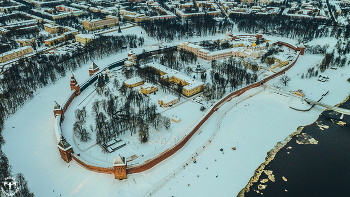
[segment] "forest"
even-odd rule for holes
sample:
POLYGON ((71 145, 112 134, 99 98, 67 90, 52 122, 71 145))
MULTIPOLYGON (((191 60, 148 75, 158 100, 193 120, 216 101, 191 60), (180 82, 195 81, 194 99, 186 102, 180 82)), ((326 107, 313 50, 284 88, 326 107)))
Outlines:
POLYGON ((157 113, 157 105, 151 102, 149 97, 142 94, 138 91, 128 88, 124 84, 120 84, 116 77, 112 82, 113 87, 112 90, 107 86, 108 80, 100 76, 96 87, 101 89, 97 93, 104 99, 100 100, 96 99, 92 105, 91 114, 94 117, 95 123, 94 125, 89 125, 90 131, 87 131, 86 126, 86 112, 85 108, 75 110, 76 121, 73 127, 74 134, 82 141, 87 141, 91 139, 90 135, 95 132, 96 138, 96 143, 102 147, 104 144, 120 135, 125 135, 128 130, 131 136, 138 133, 141 144, 147 142, 149 138, 149 131, 150 127, 157 129, 165 128, 169 129, 171 125, 170 118, 163 116, 159 113, 157 113), (118 95, 113 94, 118 91, 118 95))

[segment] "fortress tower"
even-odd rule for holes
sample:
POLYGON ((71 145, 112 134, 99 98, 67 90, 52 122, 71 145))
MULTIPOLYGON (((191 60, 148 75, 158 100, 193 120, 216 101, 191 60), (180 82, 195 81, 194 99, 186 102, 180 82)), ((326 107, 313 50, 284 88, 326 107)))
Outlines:
POLYGON ((93 74, 99 71, 99 68, 93 61, 89 69, 89 76, 92 77, 90 76, 95 75, 93 74))
POLYGON ((81 93, 80 88, 80 87, 77 82, 72 72, 70 82, 71 91, 74 90, 76 90, 78 96, 79 94, 80 96, 80 91, 81 93))
POLYGON ((114 159, 113 165, 115 178, 116 179, 120 179, 118 180, 126 179, 127 177, 126 169, 127 165, 125 157, 123 157, 119 155, 114 159))
POLYGON ((62 135, 60 142, 58 144, 58 148, 62 159, 68 163, 72 160, 72 158, 71 154, 73 153, 73 149, 71 145, 67 142, 63 136, 62 135))
POLYGON ((62 111, 61 107, 55 100, 54 103, 55 101, 54 109, 53 110, 55 118, 59 113, 62 117, 62 121, 64 119, 64 115, 62 111))

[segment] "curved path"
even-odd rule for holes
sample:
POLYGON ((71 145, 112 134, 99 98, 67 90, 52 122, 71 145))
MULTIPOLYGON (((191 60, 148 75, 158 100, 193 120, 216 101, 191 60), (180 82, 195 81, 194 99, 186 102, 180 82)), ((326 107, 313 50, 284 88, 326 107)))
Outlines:
MULTIPOLYGON (((192 163, 196 158, 199 155, 205 151, 210 145, 212 141, 214 141, 217 135, 220 130, 220 126, 223 120, 227 113, 228 112, 230 111, 240 103, 258 94, 264 90, 261 86, 259 92, 255 92, 241 96, 235 96, 231 99, 237 98, 237 99, 229 101, 222 105, 225 105, 224 111, 219 110, 217 111, 221 114, 215 114, 218 115, 218 116, 216 120, 216 125, 211 136, 200 146, 198 147, 197 151, 191 154, 191 156, 176 169, 175 168, 174 173, 169 174, 150 189, 144 196, 144 197, 153 195, 170 180, 176 176, 178 174, 185 169, 184 167, 188 165, 192 165, 192 163)), ((176 154, 180 151, 184 149, 180 149, 176 154)), ((197 134, 200 135, 201 131, 197 134)))

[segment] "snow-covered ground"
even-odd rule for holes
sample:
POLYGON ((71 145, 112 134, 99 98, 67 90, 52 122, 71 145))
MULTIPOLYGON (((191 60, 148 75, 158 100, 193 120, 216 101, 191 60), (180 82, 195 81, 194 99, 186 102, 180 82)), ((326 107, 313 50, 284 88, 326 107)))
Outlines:
MULTIPOLYGON (((196 163, 189 163, 188 167, 175 174, 175 178, 169 178, 169 181, 161 181, 156 185, 163 185, 154 196, 235 196, 246 185, 256 169, 265 159, 267 152, 272 149, 277 142, 284 140, 287 136, 296 131, 297 127, 309 124, 315 121, 324 108, 316 106, 308 112, 299 112, 288 107, 295 102, 301 102, 298 98, 274 93, 267 88, 255 96, 248 98, 228 112, 224 116, 216 138, 211 142, 209 147, 201 154, 196 159, 196 163), (223 148, 224 154, 221 153, 220 148, 223 148), (234 146, 238 150, 231 150, 234 146)), ((297 64, 291 69, 286 74, 292 78, 289 85, 283 89, 291 89, 302 88, 305 92, 305 97, 317 100, 325 93, 329 90, 329 93, 323 98, 322 102, 334 105, 342 101, 349 95, 350 85, 346 80, 349 76, 344 73, 350 72, 350 68, 344 68, 336 71, 329 69, 321 75, 327 75, 332 79, 328 82, 321 82, 317 81, 318 77, 314 77, 309 79, 301 79, 299 73, 306 71, 307 67, 303 69, 303 65, 309 64, 322 56, 306 55, 300 57, 297 64)), ((212 126, 217 124, 213 116, 203 128, 203 133, 212 126)), ((281 87, 284 85, 276 78, 268 83, 267 86, 277 86, 281 87)), ((230 103, 236 103, 234 98, 230 102, 220 108, 217 112, 219 113, 230 107, 230 103)), ((191 158, 190 153, 195 153, 196 149, 185 148, 183 151, 189 152, 188 156, 191 158)), ((174 173, 169 173, 167 177, 173 177, 174 173)), ((247 97, 248 92, 241 96, 247 97)))
MULTIPOLYGON (((142 144, 140 143, 138 135, 136 134, 131 135, 131 131, 126 131, 126 133, 117 137, 126 142, 126 146, 119 149, 112 153, 108 154, 102 153, 102 148, 96 144, 96 134, 92 132, 92 139, 87 142, 82 142, 73 135, 73 125, 75 121, 74 112, 76 109, 80 109, 84 106, 86 107, 87 115, 86 121, 87 123, 87 129, 90 124, 95 126, 95 121, 93 115, 91 114, 93 101, 103 99, 94 91, 94 87, 92 84, 84 91, 77 98, 73 100, 65 114, 65 120, 61 126, 63 134, 72 146, 74 151, 87 161, 98 166, 111 167, 115 157, 119 155, 129 157, 133 155, 138 157, 128 164, 138 164, 150 159, 174 145, 180 139, 190 132, 190 130, 195 122, 201 120, 205 112, 200 112, 200 107, 201 105, 195 102, 190 98, 181 98, 178 104, 171 107, 165 108, 160 107, 157 103, 158 99, 170 94, 165 93, 161 90, 158 90, 156 95, 152 94, 149 95, 151 102, 157 104, 158 110, 162 115, 170 118, 171 119, 173 115, 181 118, 181 122, 177 123, 173 122, 169 130, 162 128, 157 130, 150 126, 150 138, 148 143, 142 144), (188 111, 192 111, 195 113, 188 113, 188 111)), ((114 90, 111 82, 107 87, 111 88, 111 93, 120 97, 119 92, 114 90)), ((119 80, 122 85, 124 77, 120 73, 116 73, 115 76, 119 80)), ((134 88, 134 89, 139 91, 140 87, 139 86, 134 88)), ((113 77, 110 81, 114 81, 113 77)))
MULTIPOLYGON (((235 196, 245 186, 257 167, 264 161, 266 154, 277 142, 282 140, 295 131, 298 126, 312 123, 325 108, 316 106, 308 112, 301 112, 290 109, 290 104, 296 97, 287 97, 274 93, 263 87, 256 88, 226 103, 215 113, 180 151, 148 171, 140 173, 128 175, 128 179, 120 181, 114 179, 113 175, 100 174, 88 171, 73 162, 68 164, 60 158, 54 131, 53 101, 63 102, 70 91, 69 82, 70 76, 66 75, 55 83, 38 90, 35 97, 29 101, 7 120, 5 124, 4 136, 6 143, 3 148, 9 159, 14 173, 22 172, 28 180, 29 188, 38 196, 143 196, 150 193, 155 196, 235 196), (197 152, 196 163, 189 162, 197 152), (223 148, 223 155, 219 148, 223 148), (175 174, 175 178, 168 178, 175 174), (235 151, 230 148, 237 147, 235 151)), ((322 102, 334 105, 344 100, 349 93, 350 85, 346 80, 349 76, 350 67, 340 68, 336 70, 330 69, 321 74, 330 77, 329 82, 319 82, 317 77, 301 79, 300 75, 307 72, 308 68, 324 57, 318 55, 309 55, 299 56, 297 64, 286 73, 292 79, 285 88, 277 77, 266 85, 283 87, 287 91, 292 90, 303 89, 307 98, 318 100, 319 96, 329 90, 322 102)), ((127 51, 107 58, 96 60, 96 64, 102 68, 113 62, 127 57, 127 51)), ((189 105, 179 112, 181 116, 187 116, 201 117, 199 109, 193 110, 190 106, 198 104, 188 101, 178 107, 189 105)), ((79 84, 87 79, 91 62, 73 72, 79 84)), ((150 38, 145 38, 147 46, 133 50, 138 53, 158 42, 150 38)), ((296 45, 296 41, 283 38, 273 37, 269 38, 279 40, 296 45)), ((224 34, 206 38, 193 38, 192 41, 213 38, 224 38, 224 34)), ((123 30, 138 34, 139 26, 123 30)), ((176 113, 169 110, 162 113, 171 115, 176 113)), ((73 108, 69 108, 67 113, 73 114, 73 108)), ((73 102, 72 106, 79 104, 78 100, 73 102)), ((70 124, 65 120, 63 127, 70 124)), ((193 127, 197 121, 193 121, 193 125, 184 127, 193 127)), ((69 132, 67 128, 63 128, 63 132, 69 132)), ((87 88, 86 92, 92 91, 87 88)))

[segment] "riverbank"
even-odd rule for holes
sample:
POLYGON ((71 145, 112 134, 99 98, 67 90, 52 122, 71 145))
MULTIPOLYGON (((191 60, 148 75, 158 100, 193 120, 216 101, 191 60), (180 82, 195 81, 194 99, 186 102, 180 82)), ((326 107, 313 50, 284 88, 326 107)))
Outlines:
MULTIPOLYGON (((243 188, 237 196, 242 197, 251 197, 264 195, 267 196, 346 196, 350 191, 348 188, 349 182, 346 176, 350 173, 347 170, 350 163, 350 158, 347 153, 350 149, 349 141, 350 137, 349 127, 350 121, 350 116, 346 115, 341 119, 342 115, 330 110, 324 110, 317 120, 311 124, 304 127, 299 127, 297 131, 289 136, 287 141, 280 142, 271 150, 266 158, 266 161, 259 166, 245 188, 243 188), (265 172, 270 172, 274 176, 269 175, 265 172), (315 142, 313 143, 301 143, 301 141, 305 142, 315 142), (271 177, 274 177, 273 181, 271 177)), ((344 101, 336 105, 343 108, 350 109, 349 95, 344 101)))

